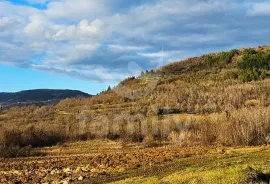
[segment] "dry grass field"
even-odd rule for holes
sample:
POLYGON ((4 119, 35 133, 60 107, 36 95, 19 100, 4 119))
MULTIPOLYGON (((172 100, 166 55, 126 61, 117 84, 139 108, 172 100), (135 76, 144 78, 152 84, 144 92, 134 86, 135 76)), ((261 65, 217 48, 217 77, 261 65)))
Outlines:
POLYGON ((123 173, 140 168, 146 169, 155 166, 173 161, 175 159, 188 157, 192 155, 208 152, 204 149, 193 150, 176 148, 169 146, 163 146, 155 148, 145 148, 141 145, 137 144, 128 144, 124 146, 122 142, 104 141, 97 141, 92 141, 72 143, 48 148, 37 149, 38 152, 45 156, 22 158, 6 159, 2 159, 0 165, 1 170, 0 174, 0 178, 1 183, 6 183, 11 182, 16 183, 62 183, 66 183, 87 180, 99 183, 99 176, 106 176, 106 180, 113 180, 114 176, 119 176, 123 173))
POLYGON ((124 146, 122 142, 94 140, 94 141, 79 142, 39 149, 36 150, 45 155, 41 156, 25 158, 2 159, 0 165, 0 183, 111 183, 204 183, 264 183, 270 179, 270 147, 266 146, 256 147, 235 148, 217 147, 191 147, 183 148, 165 143, 157 147, 147 148, 141 144, 128 144, 124 146))

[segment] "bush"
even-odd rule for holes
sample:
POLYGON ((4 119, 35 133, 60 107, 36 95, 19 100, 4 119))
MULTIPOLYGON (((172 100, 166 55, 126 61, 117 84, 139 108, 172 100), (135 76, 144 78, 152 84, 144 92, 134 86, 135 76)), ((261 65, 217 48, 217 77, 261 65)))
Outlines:
POLYGON ((231 63, 234 56, 239 53, 239 51, 235 49, 233 50, 232 50, 228 52, 222 52, 216 55, 209 55, 205 56, 204 61, 205 59, 205 61, 209 66, 213 66, 215 65, 219 66, 223 66, 228 64, 231 63))
POLYGON ((228 52, 222 52, 219 56, 219 61, 224 64, 228 64, 232 62, 233 57, 237 54, 238 54, 239 51, 235 49, 233 50, 232 50, 228 52))
POLYGON ((23 157, 35 156, 39 156, 42 154, 36 150, 35 150, 30 146, 23 147, 21 148, 18 146, 6 146, 0 145, 0 157, 5 158, 23 157))
POLYGON ((254 69, 241 70, 238 77, 240 81, 245 82, 256 81, 260 80, 264 80, 266 77, 266 71, 264 70, 253 68, 254 69))
POLYGON ((52 146, 64 141, 64 135, 57 131, 50 130, 46 130, 35 128, 34 126, 30 126, 22 130, 17 129, 5 130, 3 131, 0 136, 0 145, 5 148, 9 147, 12 148, 17 147, 22 148, 27 146, 36 147, 52 146))
POLYGON ((218 57, 214 55, 209 55, 205 57, 205 62, 210 66, 212 66, 218 62, 218 57))
POLYGON ((240 62, 239 61, 237 66, 240 71, 239 78, 242 82, 254 81, 261 80, 265 79, 266 75, 266 70, 269 70, 270 68, 270 55, 269 53, 259 52, 253 51, 249 49, 243 51, 243 57, 241 61, 240 62))
POLYGON ((236 146, 253 146, 266 144, 270 142, 270 118, 269 116, 270 112, 269 108, 246 108, 234 111, 223 114, 214 115, 210 118, 194 119, 191 121, 187 120, 183 123, 185 128, 185 132, 172 132, 168 138, 172 143, 176 143, 183 146, 206 145, 213 145, 236 146))
POLYGON ((269 109, 256 108, 252 110, 248 109, 245 109, 234 112, 232 114, 230 118, 230 129, 228 130, 231 134, 231 138, 234 145, 238 145, 251 146, 266 144, 268 139, 268 137, 270 134, 270 120, 269 116, 270 112, 269 109))
POLYGON ((31 145, 25 146, 26 145, 25 140, 23 137, 23 133, 21 131, 14 129, 10 130, 6 130, 2 132, 2 135, 0 141, 0 157, 8 158, 19 157, 24 157, 40 155, 40 153, 36 151, 33 150, 31 145))
POLYGON ((1 140, 0 145, 5 148, 8 147, 16 147, 21 145, 22 143, 22 132, 18 130, 13 129, 11 130, 6 130, 2 132, 1 140))
POLYGON ((57 132, 54 130, 44 130, 33 127, 35 126, 30 126, 23 131, 21 135, 21 147, 30 145, 33 147, 38 147, 51 146, 55 145, 60 142, 63 142, 64 140, 64 135, 59 132, 57 132))
POLYGON ((17 129, 6 130, 2 131, 1 135, 0 136, 0 157, 21 157, 33 155, 36 155, 36 153, 33 153, 32 147, 39 147, 50 146, 55 145, 60 142, 63 142, 64 138, 63 135, 58 132, 50 130, 46 130, 38 129, 33 126, 31 126, 22 131, 17 129))

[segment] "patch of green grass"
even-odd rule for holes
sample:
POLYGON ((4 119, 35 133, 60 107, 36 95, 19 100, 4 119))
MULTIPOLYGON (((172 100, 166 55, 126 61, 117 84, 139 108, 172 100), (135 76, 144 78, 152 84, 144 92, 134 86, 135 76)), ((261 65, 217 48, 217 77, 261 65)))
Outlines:
POLYGON ((114 183, 117 184, 125 184, 129 183, 136 184, 155 184, 160 182, 160 180, 156 177, 133 177, 135 178, 131 178, 116 182, 114 183))
POLYGON ((247 176, 250 174, 247 166, 239 165, 235 166, 232 166, 221 168, 212 169, 208 170, 209 169, 201 170, 201 171, 194 168, 195 169, 188 169, 182 172, 176 172, 162 179, 161 181, 167 183, 220 183, 224 184, 240 182, 243 183, 247 180, 247 176))
POLYGON ((194 158, 188 158, 180 160, 175 160, 175 165, 180 165, 172 168, 174 169, 170 172, 158 172, 153 175, 141 176, 130 178, 116 182, 116 184, 129 184, 144 183, 151 184, 164 183, 168 184, 181 183, 186 183, 195 184, 200 183, 204 184, 213 183, 225 184, 236 183, 269 183, 270 179, 270 151, 267 147, 263 148, 259 147, 257 148, 244 148, 232 150, 231 149, 230 154, 209 154, 201 156, 194 158), (198 161, 195 162, 191 159, 195 159, 198 161), (181 163, 184 167, 181 167, 181 163))

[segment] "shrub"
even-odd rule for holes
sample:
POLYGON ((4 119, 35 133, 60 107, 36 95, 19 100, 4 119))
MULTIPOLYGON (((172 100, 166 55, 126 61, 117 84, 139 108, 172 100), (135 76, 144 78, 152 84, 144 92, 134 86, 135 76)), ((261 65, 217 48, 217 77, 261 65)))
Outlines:
POLYGON ((64 140, 64 135, 60 132, 53 130, 48 129, 48 130, 39 129, 34 127, 35 126, 32 126, 28 127, 22 132, 21 137, 21 145, 19 146, 26 146, 30 145, 34 147, 40 147, 56 145, 57 143, 65 141, 64 140))
POLYGON ((183 123, 185 128, 185 132, 172 132, 168 138, 171 142, 180 144, 181 146, 188 145, 192 146, 195 145, 213 145, 236 146, 253 146, 265 144, 269 143, 270 131, 270 118, 269 116, 270 112, 270 108, 244 108, 244 109, 232 111, 225 114, 212 115, 211 118, 194 119, 190 121, 188 119, 183 123))
POLYGON ((228 52, 222 52, 216 55, 208 55, 204 57, 205 62, 210 66, 216 65, 219 66, 223 66, 227 64, 231 63, 234 56, 239 53, 239 51, 235 49, 233 50, 232 50, 228 52))
POLYGON ((228 52, 222 52, 219 56, 219 61, 224 64, 228 64, 232 62, 233 57, 237 54, 238 54, 239 51, 235 49, 233 50, 232 50, 228 52))
POLYGON ((205 62, 210 66, 212 66, 218 62, 218 57, 214 55, 209 55, 205 57, 205 62))
POLYGON ((243 82, 255 81, 262 80, 266 78, 266 72, 265 70, 253 68, 254 69, 241 70, 238 77, 239 77, 239 80, 243 82))
POLYGON ((40 152, 34 149, 30 146, 22 147, 22 148, 18 146, 6 146, 0 145, 0 157, 5 158, 23 157, 36 156, 45 155, 40 152))
POLYGON ((266 75, 266 70, 269 70, 270 68, 270 54, 268 53, 261 52, 251 51, 247 49, 243 51, 243 57, 241 61, 239 62, 238 62, 237 66, 240 72, 239 73, 239 78, 242 82, 246 82, 254 80, 254 81, 261 80, 265 79, 266 75))
POLYGON ((244 70, 256 68, 257 69, 262 69, 269 70, 270 68, 270 54, 259 52, 260 53, 252 54, 244 54, 242 59, 239 63, 238 61, 238 68, 244 70))
POLYGON ((18 130, 13 129, 11 130, 7 130, 3 131, 1 139, 1 141, 0 145, 2 145, 2 147, 16 147, 21 145, 22 143, 22 132, 18 130))
POLYGON ((259 109, 256 108, 252 109, 245 109, 233 112, 230 118, 230 129, 227 131, 230 131, 233 144, 235 145, 239 145, 252 146, 265 144, 267 141, 267 139, 270 134, 270 120, 269 116, 270 112, 269 109, 257 108, 259 109))
POLYGON ((17 129, 5 130, 2 132, 0 140, 1 140, 0 144, 4 147, 16 147, 18 146, 20 148, 28 146, 35 147, 40 147, 56 145, 57 143, 65 141, 64 140, 64 136, 60 132, 51 130, 46 130, 38 129, 33 126, 30 126, 22 130, 17 129))
POLYGON ((23 137, 23 133, 21 131, 14 129, 11 130, 7 130, 3 131, 0 142, 0 157, 8 158, 17 157, 24 157, 40 155, 40 153, 33 149, 32 148, 32 147, 29 143, 26 147, 26 140, 28 140, 23 137))

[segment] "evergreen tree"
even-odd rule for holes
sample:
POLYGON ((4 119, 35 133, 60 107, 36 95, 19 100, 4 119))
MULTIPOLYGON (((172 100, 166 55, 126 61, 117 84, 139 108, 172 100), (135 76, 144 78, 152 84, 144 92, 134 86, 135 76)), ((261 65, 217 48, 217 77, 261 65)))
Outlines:
POLYGON ((109 84, 107 91, 110 91, 111 90, 111 86, 109 84))

